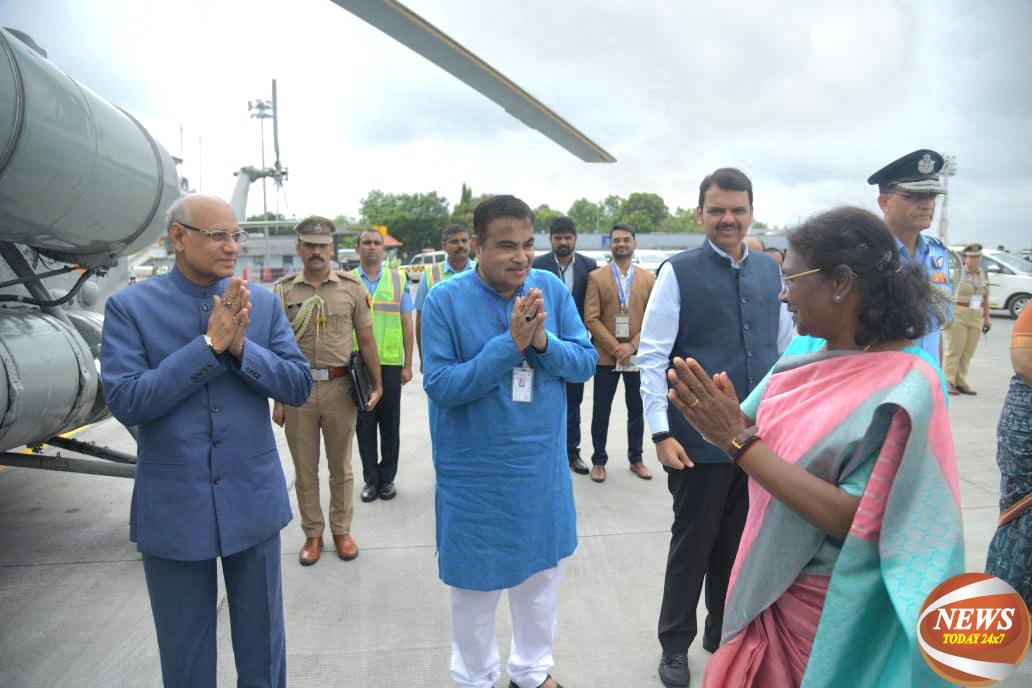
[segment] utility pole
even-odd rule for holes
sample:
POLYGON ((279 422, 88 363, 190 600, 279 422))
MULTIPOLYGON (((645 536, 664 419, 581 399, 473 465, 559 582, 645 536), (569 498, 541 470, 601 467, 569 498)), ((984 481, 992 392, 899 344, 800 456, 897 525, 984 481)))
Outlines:
MULTIPOLYGON (((264 127, 264 120, 273 117, 273 105, 271 100, 256 100, 247 102, 251 118, 259 119, 261 140, 261 162, 263 173, 266 169, 265 160, 264 127)), ((263 229, 265 248, 264 267, 269 267, 271 262, 271 256, 269 242, 269 229, 267 223, 263 229)), ((263 221, 268 222, 266 183, 265 176, 262 176, 263 200, 263 221)))
POLYGON ((939 239, 944 245, 948 245, 948 215, 947 211, 948 195, 948 179, 956 173, 956 159, 954 155, 944 155, 944 165, 941 171, 943 179, 943 199, 938 230, 939 239))

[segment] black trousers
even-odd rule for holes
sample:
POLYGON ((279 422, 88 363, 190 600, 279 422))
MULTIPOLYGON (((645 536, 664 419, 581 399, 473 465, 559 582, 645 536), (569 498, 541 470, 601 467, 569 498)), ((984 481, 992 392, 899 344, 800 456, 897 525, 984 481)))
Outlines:
POLYGON ((574 453, 579 452, 581 440, 581 418, 580 409, 583 398, 584 383, 566 383, 567 403, 567 453, 574 453))
POLYGON ((591 430, 593 449, 591 460, 594 465, 606 465, 608 458, 606 446, 613 400, 621 375, 624 381, 625 401, 627 409, 627 428, 628 458, 631 463, 642 461, 644 425, 643 404, 640 394, 640 372, 614 371, 615 366, 606 366, 598 365, 594 378, 593 403, 591 430))
POLYGON ((659 639, 664 653, 686 653, 697 634, 696 610, 704 578, 705 579, 707 616, 704 629, 705 638, 714 643, 719 643, 723 618, 724 606, 730 574, 737 552, 748 509, 747 475, 741 469, 731 463, 697 463, 694 468, 677 471, 668 470, 668 488, 673 498, 673 521, 658 630, 659 639))
POLYGON ((364 482, 379 485, 394 482, 398 467, 400 426, 401 376, 401 366, 385 365, 381 367, 383 389, 383 396, 375 408, 369 412, 358 412, 356 427, 360 457, 362 462, 364 482), (379 428, 379 434, 381 459, 378 460, 377 445, 377 432, 379 428))

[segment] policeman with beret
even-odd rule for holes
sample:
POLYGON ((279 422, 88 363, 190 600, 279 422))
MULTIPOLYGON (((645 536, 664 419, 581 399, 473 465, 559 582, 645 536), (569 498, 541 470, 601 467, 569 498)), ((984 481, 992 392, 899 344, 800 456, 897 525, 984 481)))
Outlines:
POLYGON ((921 267, 927 276, 932 290, 932 305, 928 332, 914 342, 941 363, 942 359, 941 331, 953 319, 953 300, 949 251, 937 238, 921 233, 931 225, 937 196, 946 193, 939 174, 944 165, 944 157, 933 150, 919 149, 890 163, 870 176, 867 181, 879 188, 878 204, 884 215, 884 220, 895 237, 903 260, 921 267))
POLYGON ((374 407, 382 393, 381 374, 368 295, 359 278, 347 272, 332 269, 335 225, 325 217, 313 216, 301 221, 295 228, 298 238, 296 249, 303 262, 302 272, 285 276, 276 282, 275 288, 302 353, 309 362, 314 384, 307 400, 300 408, 275 404, 272 420, 283 426, 295 466, 295 486, 302 527, 306 540, 299 554, 299 562, 307 567, 320 559, 325 525, 320 502, 319 477, 320 435, 325 438, 330 488, 329 526, 337 553, 341 559, 350 560, 358 556, 358 547, 350 533, 353 510, 353 481, 351 454, 358 410, 352 396, 352 384, 348 369, 353 347, 353 333, 372 381, 368 407, 374 407))

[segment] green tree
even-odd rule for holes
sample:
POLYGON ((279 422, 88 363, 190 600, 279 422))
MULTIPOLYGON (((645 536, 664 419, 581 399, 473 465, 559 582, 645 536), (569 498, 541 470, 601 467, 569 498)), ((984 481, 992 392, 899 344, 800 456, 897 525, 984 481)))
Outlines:
POLYGON ((550 224, 554 219, 562 216, 561 212, 552 208, 546 204, 542 204, 533 210, 535 218, 534 226, 535 232, 548 232, 550 224))
POLYGON ((268 210, 267 212, 250 216, 247 217, 246 221, 250 222, 271 221, 282 221, 286 219, 284 215, 280 213, 276 213, 268 210))
POLYGON ((391 194, 378 190, 372 190, 360 202, 361 222, 371 225, 386 225, 390 234, 402 242, 407 252, 418 252, 423 246, 439 246, 441 233, 449 219, 448 201, 436 192, 391 194))
POLYGON ((664 232, 679 233, 703 233, 702 227, 697 223, 693 209, 684 209, 679 207, 674 214, 670 216, 660 223, 660 231, 664 232))
POLYGON ((601 204, 590 201, 584 197, 575 201, 571 206, 567 214, 574 222, 578 232, 585 233, 589 233, 606 230, 607 228, 603 221, 603 212, 601 204))
POLYGON ((617 222, 631 225, 637 232, 646 233, 660 231, 660 224, 671 215, 661 195, 652 193, 636 192, 631 194, 620 206, 617 215, 617 222))
POLYGON ((767 223, 760 221, 754 221, 752 224, 752 229, 760 229, 765 230, 770 228, 767 223))

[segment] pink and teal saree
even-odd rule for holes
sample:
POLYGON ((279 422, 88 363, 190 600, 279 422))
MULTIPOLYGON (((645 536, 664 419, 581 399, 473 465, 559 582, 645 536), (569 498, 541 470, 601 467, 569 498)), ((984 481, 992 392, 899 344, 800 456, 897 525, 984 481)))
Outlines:
POLYGON ((839 543, 775 499, 754 481, 750 481, 750 509, 730 582, 721 649, 709 660, 704 679, 705 688, 756 686, 765 688, 842 686, 871 687, 947 685, 923 661, 916 640, 916 622, 923 599, 945 578, 963 572, 961 515, 954 449, 940 373, 914 346, 903 351, 874 353, 822 352, 783 356, 766 381, 755 418, 764 442, 785 461, 796 464, 861 499, 850 533, 839 543))

